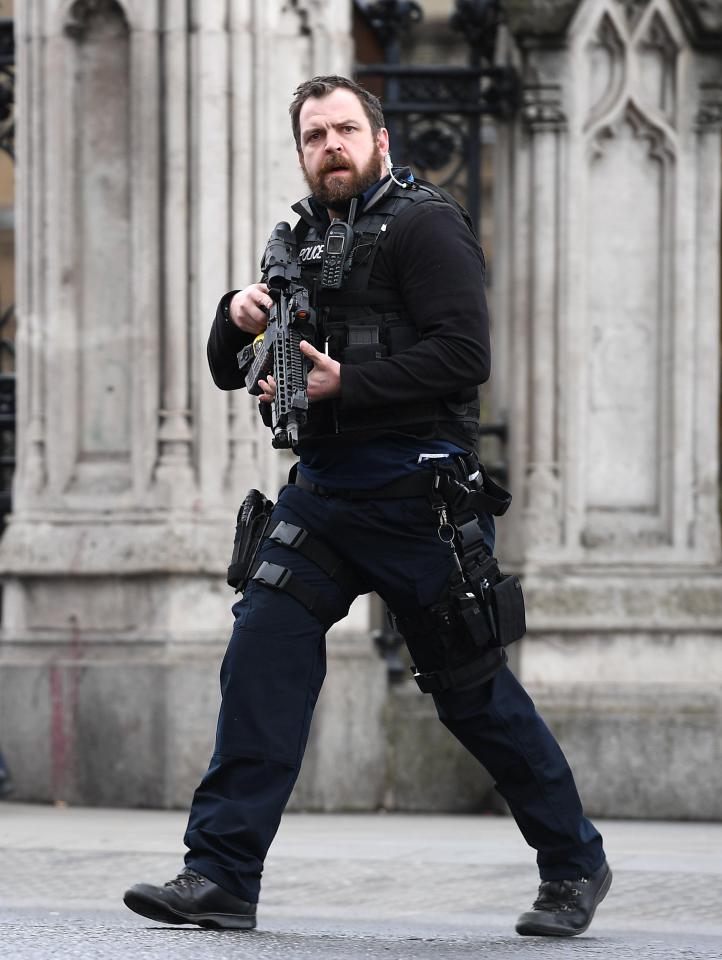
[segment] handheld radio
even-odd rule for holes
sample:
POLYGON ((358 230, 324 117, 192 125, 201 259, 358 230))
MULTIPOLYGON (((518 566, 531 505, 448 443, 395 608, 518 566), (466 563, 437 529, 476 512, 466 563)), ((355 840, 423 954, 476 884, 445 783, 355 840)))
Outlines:
POLYGON ((348 222, 338 219, 332 219, 325 236, 320 283, 322 289, 339 289, 342 285, 347 265, 350 265, 350 256, 353 248, 354 234, 352 226, 358 199, 354 198, 351 203, 348 222))

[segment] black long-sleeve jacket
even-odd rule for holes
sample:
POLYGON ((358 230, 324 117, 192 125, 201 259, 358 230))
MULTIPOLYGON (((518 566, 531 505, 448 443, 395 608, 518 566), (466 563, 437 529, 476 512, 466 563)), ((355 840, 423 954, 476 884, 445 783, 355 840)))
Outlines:
MULTIPOLYGON (((434 202, 414 204, 391 227, 375 259, 369 283, 371 287, 396 289, 418 331, 420 341, 398 354, 358 364, 342 364, 339 404, 343 411, 359 411, 365 408, 387 408, 389 431, 420 435, 412 425, 394 431, 393 412, 395 406, 449 396, 487 381, 490 371, 489 320, 484 288, 484 262, 480 246, 461 217, 451 205, 434 202)), ((226 319, 224 308, 234 291, 220 301, 208 342, 208 359, 215 383, 223 389, 235 389, 244 385, 237 365, 236 352, 253 339, 226 319)), ((459 440, 452 430, 450 435, 441 434, 441 439, 459 440)))

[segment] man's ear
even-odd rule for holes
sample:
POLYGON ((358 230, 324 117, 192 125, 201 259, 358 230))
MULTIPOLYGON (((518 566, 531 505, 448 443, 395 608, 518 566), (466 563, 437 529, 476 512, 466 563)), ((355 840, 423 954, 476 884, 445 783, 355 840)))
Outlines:
POLYGON ((389 150, 389 136, 387 128, 381 128, 378 132, 376 139, 377 145, 382 155, 385 155, 389 150))
POLYGON ((303 157, 303 154, 301 150, 298 150, 297 153, 298 161, 301 168, 305 171, 305 165, 303 157))

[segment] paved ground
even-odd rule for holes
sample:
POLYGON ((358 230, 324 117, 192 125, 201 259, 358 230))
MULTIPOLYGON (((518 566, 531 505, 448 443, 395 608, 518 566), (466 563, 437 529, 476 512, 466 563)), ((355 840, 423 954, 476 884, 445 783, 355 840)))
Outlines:
POLYGON ((212 932, 154 924, 127 911, 119 900, 125 887, 141 879, 159 883, 174 876, 180 866, 185 815, 175 812, 74 809, 3 803, 0 811, 0 956, 13 960, 56 958, 106 958, 235 960, 288 958, 422 960, 580 958, 584 960, 713 960, 722 958, 722 824, 601 823, 616 880, 587 935, 570 940, 523 939, 513 933, 514 918, 533 900, 537 882, 532 856, 509 818, 378 815, 287 815, 267 864, 258 930, 251 933, 212 932))

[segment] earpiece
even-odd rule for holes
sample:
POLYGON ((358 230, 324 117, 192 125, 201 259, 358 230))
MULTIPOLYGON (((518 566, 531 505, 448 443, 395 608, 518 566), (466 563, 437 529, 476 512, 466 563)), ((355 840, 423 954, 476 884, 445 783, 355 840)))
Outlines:
POLYGON ((384 162, 388 170, 392 180, 398 185, 405 189, 407 188, 407 184, 398 180, 393 172, 393 162, 389 151, 384 155, 384 162))

